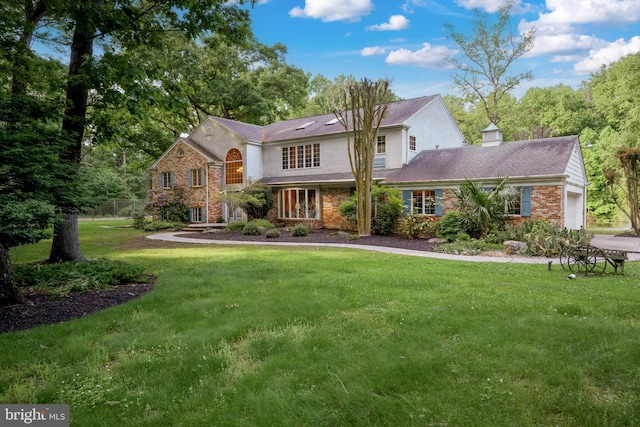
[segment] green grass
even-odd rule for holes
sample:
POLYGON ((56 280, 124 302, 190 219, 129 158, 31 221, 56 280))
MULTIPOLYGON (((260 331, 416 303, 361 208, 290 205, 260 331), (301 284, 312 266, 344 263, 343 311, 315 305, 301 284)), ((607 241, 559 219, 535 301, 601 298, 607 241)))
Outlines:
MULTIPOLYGON (((300 248, 188 245, 147 249, 118 249, 129 240, 142 234, 134 229, 100 228, 101 223, 80 223, 84 255, 128 261, 158 275, 155 290, 141 299, 70 322, 0 336, 0 403, 70 403, 72 425, 81 426, 247 426, 354 425, 575 426, 638 425, 640 421, 640 264, 628 263, 625 274, 567 280, 560 266, 507 264, 446 261, 351 250, 300 248)), ((47 257, 49 246, 44 243, 11 251, 16 263, 47 257)))

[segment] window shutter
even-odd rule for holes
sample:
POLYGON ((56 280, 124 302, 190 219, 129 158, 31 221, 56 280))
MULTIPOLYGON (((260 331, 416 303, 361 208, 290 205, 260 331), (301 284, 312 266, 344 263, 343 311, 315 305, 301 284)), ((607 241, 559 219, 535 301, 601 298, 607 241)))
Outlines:
POLYGON ((163 188, 163 172, 158 172, 158 188, 161 189, 163 188))
POLYGON ((356 188, 354 187, 350 187, 349 190, 349 194, 351 198, 356 192, 356 188))
POLYGON ((206 216, 206 210, 203 206, 203 208, 200 208, 201 212, 201 218, 203 223, 207 223, 208 221, 207 217, 206 216))
POLYGON ((192 174, 193 170, 188 170, 187 179, 187 185, 188 187, 192 187, 193 180, 192 178, 193 172, 192 174))
POLYGON ((206 178, 205 170, 203 167, 201 170, 201 183, 204 187, 205 186, 207 185, 206 178))
POLYGON ((170 173, 170 186, 172 186, 174 182, 174 173, 172 170, 170 173))
POLYGON ((192 222, 192 208, 190 208, 187 210, 188 222, 192 222))
POLYGON ((435 192, 435 216, 439 216, 437 217, 443 216, 443 189, 435 189, 434 194, 435 192))
POLYGON ((404 213, 408 215, 411 211, 411 201, 412 191, 410 190, 403 190, 403 203, 404 213))
POLYGON ((522 186, 521 189, 521 216, 531 217, 531 186, 522 186))

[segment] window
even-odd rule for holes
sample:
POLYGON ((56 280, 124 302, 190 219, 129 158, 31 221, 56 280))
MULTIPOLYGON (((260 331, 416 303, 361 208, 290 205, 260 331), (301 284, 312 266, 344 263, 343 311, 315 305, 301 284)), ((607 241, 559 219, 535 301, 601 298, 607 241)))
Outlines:
POLYGON ((205 181, 204 174, 204 169, 191 169, 190 171, 189 169, 188 182, 188 186, 193 187, 199 187, 203 186, 205 181))
POLYGON ((435 190, 413 190, 412 193, 412 207, 413 213, 421 215, 434 215, 436 206, 435 201, 435 190))
POLYGON ((190 222, 200 223, 204 222, 204 208, 190 208, 189 213, 189 218, 190 222))
POLYGON ((409 139, 409 150, 412 151, 416 151, 416 137, 414 136, 410 136, 409 139))
POLYGON ((383 135, 377 137, 376 154, 385 154, 386 152, 386 137, 383 135))
POLYGON ((169 188, 172 186, 173 182, 173 172, 161 172, 159 176, 159 183, 161 188, 169 188))
POLYGON ((320 143, 309 144, 282 148, 282 169, 296 169, 316 167, 320 167, 320 143))
POLYGON ((319 206, 317 198, 319 192, 314 189, 288 189, 280 191, 278 201, 278 214, 279 218, 290 219, 315 219, 319 218, 318 206, 319 206))
POLYGON ((243 171, 242 156, 239 150, 234 148, 230 150, 227 154, 226 158, 225 171, 225 180, 226 184, 242 184, 243 180, 243 171))
POLYGON ((178 157, 182 157, 184 156, 184 152, 181 148, 179 151, 178 149, 178 157))

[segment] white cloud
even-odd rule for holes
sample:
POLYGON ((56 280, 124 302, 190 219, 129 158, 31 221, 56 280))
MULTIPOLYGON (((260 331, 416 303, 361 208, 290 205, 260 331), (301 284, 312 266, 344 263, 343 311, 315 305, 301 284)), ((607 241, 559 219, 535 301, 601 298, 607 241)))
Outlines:
POLYGON ((458 52, 444 47, 433 47, 428 43, 424 42, 422 48, 416 51, 412 51, 403 48, 390 52, 385 61, 386 63, 394 65, 406 65, 433 68, 448 68, 445 59, 454 55, 458 52))
MULTIPOLYGON (((489 13, 493 13, 498 11, 500 7, 505 4, 504 0, 455 0, 456 4, 464 8, 471 9, 482 9, 489 13)), ((517 4, 521 3, 518 0, 517 4)))
POLYGON ((362 16, 367 15, 372 11, 374 7, 371 0, 305 0, 305 8, 295 7, 288 12, 291 17, 320 19, 324 22, 339 21, 359 21, 362 16))
POLYGON ((366 29, 368 31, 390 31, 401 30, 409 28, 409 20, 405 16, 401 15, 394 15, 390 17, 390 18, 388 23, 384 23, 376 25, 367 26, 366 29))
POLYGON ((580 75, 598 71, 602 65, 608 65, 630 54, 634 54, 640 52, 640 36, 635 36, 627 42, 621 38, 600 49, 590 51, 589 56, 574 65, 574 72, 580 75))
POLYGON ((546 0, 546 8, 551 12, 540 14, 539 20, 532 24, 542 31, 552 28, 582 24, 588 24, 601 23, 606 24, 633 23, 640 19, 640 2, 637 0, 546 0))
MULTIPOLYGON (((536 35, 533 48, 524 57, 532 57, 546 55, 566 56, 570 57, 574 54, 581 52, 587 51, 599 45, 602 41, 596 37, 572 33, 557 33, 559 34, 541 35, 536 35)), ((561 62, 561 59, 556 58, 554 61, 561 62)))
POLYGON ((364 56, 370 56, 383 55, 386 53, 386 49, 383 48, 379 46, 375 46, 371 47, 365 47, 365 48, 361 50, 361 55, 364 56))

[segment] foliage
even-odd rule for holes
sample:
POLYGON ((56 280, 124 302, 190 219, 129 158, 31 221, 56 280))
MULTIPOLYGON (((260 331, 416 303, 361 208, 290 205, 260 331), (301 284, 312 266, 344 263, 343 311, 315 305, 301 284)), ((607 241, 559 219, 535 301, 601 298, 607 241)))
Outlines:
POLYGON ((588 234, 585 229, 575 230, 569 230, 566 228, 560 228, 557 224, 542 220, 536 221, 527 221, 518 226, 507 224, 502 232, 497 235, 497 239, 501 241, 513 240, 527 243, 525 255, 551 257, 558 256, 566 245, 587 244, 593 239, 593 234, 588 234))
POLYGON ((132 217, 134 221, 133 223, 133 227, 137 229, 142 229, 148 224, 152 221, 147 218, 147 215, 145 211, 145 210, 138 210, 134 212, 133 211, 132 217))
POLYGON ((295 237, 301 237, 306 236, 309 234, 309 230, 305 225, 301 224, 296 224, 291 231, 291 235, 295 237))
POLYGON ((174 229, 176 228, 176 224, 172 222, 166 221, 152 221, 154 222, 150 222, 143 226, 143 230, 149 232, 164 230, 174 229))
POLYGON ((467 231, 467 224, 465 221, 461 212, 454 210, 448 210, 443 216, 435 225, 437 237, 453 241, 455 240, 458 233, 467 231))
POLYGON ((251 224, 255 224, 260 227, 266 229, 271 229, 275 227, 275 225, 269 221, 265 219, 254 219, 248 222, 251 224))
POLYGON ((502 245, 500 244, 492 243, 484 239, 470 239, 467 234, 466 238, 459 240, 454 241, 450 243, 446 243, 438 246, 436 251, 458 255, 478 255, 486 251, 493 250, 502 250, 502 245))
MULTIPOLYGON (((372 205, 371 214, 372 214, 371 227, 376 234, 387 235, 392 233, 396 227, 398 219, 402 216, 403 208, 403 203, 400 191, 396 189, 388 187, 384 187, 374 183, 371 188, 371 201, 372 205)), ((357 218, 357 210, 358 196, 357 191, 348 200, 339 205, 339 214, 344 217, 349 222, 356 222, 357 218)))
POLYGON ((97 289, 107 289, 121 283, 143 283, 148 280, 148 276, 143 274, 145 269, 140 266, 129 264, 121 261, 99 260, 84 262, 72 262, 61 264, 29 264, 17 265, 14 269, 14 277, 19 286, 25 288, 31 288, 45 294, 60 296, 67 295, 72 292, 79 292, 97 289))
POLYGON ((518 190, 507 185, 509 178, 505 177, 493 183, 487 188, 480 182, 474 182, 467 179, 453 192, 457 199, 457 209, 460 213, 463 226, 461 230, 473 237, 482 237, 493 231, 502 229, 506 221, 508 205, 519 196, 518 190))
POLYGON ((420 236, 426 232, 431 231, 433 227, 431 223, 430 217, 412 212, 402 217, 402 231, 407 237, 411 238, 415 238, 420 236))
POLYGON ((273 228, 271 229, 270 229, 265 233, 265 237, 268 238, 276 238, 280 237, 281 234, 280 233, 277 229, 273 228))
POLYGON ((273 192, 270 187, 262 183, 254 182, 245 187, 241 192, 245 196, 240 206, 248 216, 250 220, 266 218, 267 214, 274 204, 274 199, 273 192))
POLYGON ((242 221, 236 221, 229 223, 226 228, 227 230, 232 231, 239 231, 243 230, 246 225, 246 223, 242 221))
POLYGON ((244 226, 242 230, 242 234, 247 235, 261 235, 262 233, 263 228, 259 226, 256 222, 249 222, 244 226))
POLYGON ((515 4, 515 0, 508 0, 499 8, 497 21, 491 26, 488 21, 489 15, 480 9, 473 9, 477 19, 473 22, 473 38, 469 37, 459 31, 451 24, 445 25, 448 37, 462 50, 464 57, 462 61, 452 57, 448 60, 458 71, 453 75, 454 83, 465 96, 465 101, 481 104, 489 121, 497 125, 501 118, 498 109, 501 98, 519 85, 522 80, 529 80, 533 78, 531 72, 526 72, 514 75, 509 75, 509 69, 516 60, 532 49, 535 32, 531 29, 519 34, 514 34, 510 25, 510 11, 515 4))
POLYGON ((374 184, 372 187, 372 192, 371 196, 373 207, 372 229, 376 234, 385 235, 391 234, 396 228, 398 220, 403 215, 403 201, 399 190, 374 184))
POLYGON ((149 201, 145 204, 145 208, 149 210, 155 215, 165 221, 171 221, 184 223, 188 222, 188 208, 186 204, 186 187, 180 184, 175 181, 170 188, 158 188, 149 190, 149 201))

